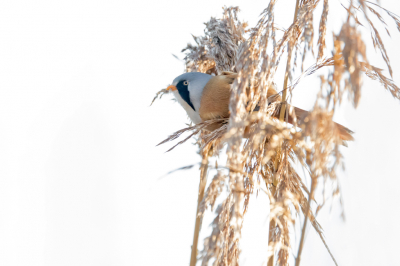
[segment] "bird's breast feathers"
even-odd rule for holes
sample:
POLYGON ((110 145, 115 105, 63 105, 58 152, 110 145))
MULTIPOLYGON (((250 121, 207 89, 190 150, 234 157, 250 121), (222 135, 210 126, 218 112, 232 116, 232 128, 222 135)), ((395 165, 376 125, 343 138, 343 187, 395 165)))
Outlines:
MULTIPOLYGON (((184 109, 187 113, 190 119, 196 124, 201 123, 202 121, 199 114, 181 97, 178 91, 173 91, 173 93, 178 102, 184 109)), ((194 103, 192 99, 191 100, 196 108, 196 104, 194 103)))

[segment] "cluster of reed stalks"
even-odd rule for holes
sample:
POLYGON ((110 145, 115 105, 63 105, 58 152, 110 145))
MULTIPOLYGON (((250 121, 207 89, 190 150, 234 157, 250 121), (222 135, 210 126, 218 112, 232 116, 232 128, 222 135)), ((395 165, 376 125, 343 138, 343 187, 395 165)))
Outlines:
POLYGON ((237 73, 238 77, 232 86, 230 106, 230 117, 224 120, 211 120, 180 130, 169 137, 165 142, 179 138, 185 132, 192 132, 188 137, 180 141, 177 145, 193 137, 197 137, 201 155, 203 156, 195 234, 192 250, 191 266, 201 259, 201 265, 239 265, 241 232, 244 218, 250 202, 250 195, 259 191, 263 182, 270 201, 270 219, 269 247, 265 254, 269 265, 288 265, 292 250, 298 251, 294 255, 295 265, 300 264, 307 223, 311 225, 319 235, 335 263, 334 257, 326 244, 321 226, 314 215, 324 204, 315 201, 318 186, 323 188, 326 182, 333 183, 333 189, 329 192, 332 196, 340 195, 340 187, 337 177, 337 169, 343 165, 340 144, 344 144, 334 126, 332 119, 336 109, 344 99, 345 94, 356 108, 359 102, 364 77, 376 80, 396 98, 400 100, 400 90, 391 79, 382 74, 383 70, 371 65, 366 55, 366 44, 371 40, 365 40, 358 29, 361 25, 371 30, 372 44, 381 55, 391 76, 393 75, 388 56, 376 25, 376 20, 390 34, 385 19, 391 19, 400 31, 400 18, 377 4, 362 0, 352 0, 342 9, 348 17, 338 33, 327 33, 327 22, 336 19, 329 14, 329 0, 297 0, 293 23, 282 32, 278 32, 274 22, 276 0, 270 0, 269 5, 262 12, 259 22, 252 28, 238 20, 238 7, 224 8, 222 19, 211 18, 206 24, 204 36, 194 37, 196 45, 189 45, 184 49, 187 72, 196 71, 216 75, 228 71, 237 73), (321 86, 313 108, 303 123, 297 123, 291 103, 293 97, 288 97, 305 76, 313 75, 323 67, 330 70, 326 76, 320 76, 321 86), (197 253, 197 242, 202 218, 207 208, 214 208, 215 202, 223 202, 216 207, 211 235, 204 240, 204 249, 197 253), (219 152, 222 145, 226 145, 226 171, 218 171, 206 188, 208 158, 219 152), (274 86, 275 75, 283 53, 287 53, 286 70, 280 95, 267 96, 268 87, 274 86), (289 232, 299 220, 293 212, 302 213, 303 220, 298 246, 293 248, 289 232), (315 45, 313 21, 317 5, 323 5, 318 29, 318 40, 315 45), (300 162, 308 176, 310 188, 295 170, 295 162, 300 162), (333 34, 332 55, 328 56, 326 40, 326 34, 333 34), (303 70, 305 58, 314 55, 315 50, 317 55, 314 64, 303 70), (203 130, 212 123, 221 123, 221 127, 211 132, 203 130), (292 77, 296 68, 302 73, 296 78, 292 77), (286 123, 292 117, 294 127, 286 123), (222 199, 216 200, 222 195, 227 195, 222 199), (296 63, 301 56, 301 64, 296 63))

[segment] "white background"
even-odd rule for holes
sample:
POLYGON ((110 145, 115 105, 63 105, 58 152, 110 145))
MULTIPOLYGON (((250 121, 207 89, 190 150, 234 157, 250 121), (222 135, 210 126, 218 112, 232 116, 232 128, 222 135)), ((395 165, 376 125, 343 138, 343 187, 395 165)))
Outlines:
MULTIPOLYGON (((148 107, 156 91, 167 86, 175 77, 183 72, 183 63, 175 59, 172 54, 182 57, 180 50, 192 39, 190 34, 201 35, 206 21, 212 16, 220 17, 222 5, 239 5, 242 10, 239 17, 254 26, 262 10, 267 7, 268 1, 14 1, 0 2, 0 265, 188 265, 193 232, 199 172, 196 168, 167 175, 169 171, 201 161, 190 141, 169 153, 164 153, 172 144, 154 147, 171 133, 184 127, 187 119, 183 109, 168 96, 148 107)), ((340 174, 346 217, 345 223, 340 219, 337 199, 331 212, 329 206, 318 216, 328 242, 340 265, 398 265, 400 231, 399 226, 400 104, 376 82, 365 81, 361 102, 357 110, 348 104, 343 104, 335 120, 355 131, 356 140, 343 150, 346 161, 346 172, 340 174)), ((259 197, 253 197, 243 230, 242 265, 262 265, 267 248, 268 198, 260 192, 259 197)), ((302 265, 334 265, 318 237, 309 229, 302 265)), ((296 89, 293 102, 300 107, 311 108, 318 83, 317 78, 309 78, 296 89)), ((400 38, 393 21, 386 19, 393 33, 391 39, 381 30, 393 66, 395 82, 400 70, 398 49, 400 38)), ((293 19, 294 0, 280 0, 277 5, 277 24, 286 28, 293 19)), ((328 18, 337 33, 345 12, 338 1, 331 1, 331 12, 328 18)), ((371 63, 385 69, 383 62, 371 47, 370 36, 365 35, 371 63)), ((400 13, 398 0, 380 1, 391 11, 400 13)), ((201 237, 206 237, 212 216, 208 211, 201 237)), ((276 81, 281 87, 283 74, 281 69, 276 81)), ((315 17, 317 30, 320 17, 315 17)))

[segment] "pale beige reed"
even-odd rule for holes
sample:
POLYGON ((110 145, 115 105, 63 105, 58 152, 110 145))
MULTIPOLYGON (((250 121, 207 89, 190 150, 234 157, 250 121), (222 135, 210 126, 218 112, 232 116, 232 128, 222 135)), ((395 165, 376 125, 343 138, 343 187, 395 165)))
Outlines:
MULTIPOLYGON (((383 75, 383 70, 372 65, 367 56, 365 38, 358 29, 359 24, 371 29, 372 44, 381 55, 391 76, 393 76, 389 58, 377 26, 385 28, 384 34, 390 34, 386 18, 392 19, 400 31, 400 20, 398 16, 374 3, 362 0, 351 0, 342 8, 347 17, 339 33, 327 33, 327 24, 339 23, 329 11, 330 0, 299 0, 293 23, 282 32, 274 25, 276 0, 271 0, 255 27, 250 28, 238 19, 238 7, 224 7, 221 19, 212 18, 205 25, 205 35, 198 37, 193 36, 196 44, 183 48, 186 72, 196 71, 216 75, 224 75, 227 71, 235 73, 231 83, 229 99, 221 99, 230 103, 225 117, 215 119, 212 115, 204 118, 204 122, 179 130, 161 143, 178 139, 184 132, 190 132, 189 136, 177 143, 172 148, 196 136, 202 158, 217 155, 222 145, 226 145, 227 160, 225 168, 221 168, 211 181, 198 208, 198 216, 202 217, 208 208, 215 209, 215 215, 210 236, 204 239, 202 250, 197 255, 197 247, 193 251, 193 256, 201 261, 201 265, 239 265, 241 230, 250 201, 250 195, 262 191, 266 193, 270 200, 269 218, 271 222, 269 249, 265 251, 265 261, 272 265, 288 265, 291 259, 300 264, 307 220, 322 239, 335 264, 337 264, 327 245, 321 226, 316 219, 316 213, 324 206, 326 197, 340 195, 340 187, 336 170, 344 165, 341 145, 352 139, 350 131, 337 125, 332 118, 342 101, 349 100, 356 108, 360 100, 364 77, 376 80, 396 99, 400 100, 400 90, 391 79, 383 75), (318 72, 321 85, 313 109, 305 113, 292 107, 292 92, 305 76, 316 76, 318 72), (289 85, 272 94, 270 88, 274 88, 274 81, 278 79, 275 74, 285 52, 289 53, 285 75, 289 85), (304 220, 298 244, 290 237, 290 231, 302 216, 304 220), (319 19, 318 40, 315 44, 313 22, 317 14, 315 10, 318 5, 322 5, 322 12, 319 19), (316 202, 317 187, 324 187, 327 182, 334 184, 331 192, 324 189, 323 202, 316 202), (308 176, 309 189, 294 167, 295 162, 300 162, 308 176), (316 56, 314 64, 303 70, 306 57, 313 56, 315 51, 316 56), (326 34, 333 34, 333 43, 327 44, 326 34), (327 47, 332 48, 332 56, 327 57, 327 47), (294 70, 302 72, 297 78, 293 78, 294 70), (277 120, 282 112, 283 121, 277 120), (283 100, 278 93, 285 93, 283 100), (262 188, 261 182, 266 184, 266 189, 262 188), (301 65, 296 64, 301 56, 301 65), (221 200, 221 195, 227 196, 221 200), (322 71, 329 68, 329 72, 322 71)), ((155 98, 162 96, 167 91, 163 90, 155 98)))

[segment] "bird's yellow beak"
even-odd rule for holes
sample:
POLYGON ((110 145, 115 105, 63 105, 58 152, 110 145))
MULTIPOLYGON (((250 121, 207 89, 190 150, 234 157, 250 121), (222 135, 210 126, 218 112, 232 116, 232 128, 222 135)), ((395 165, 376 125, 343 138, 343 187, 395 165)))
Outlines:
POLYGON ((172 85, 171 85, 167 87, 168 92, 169 91, 173 91, 177 90, 176 86, 172 85))

